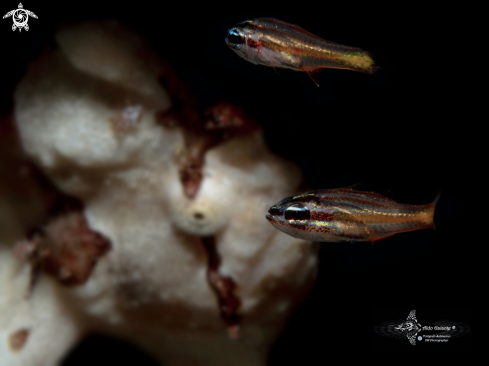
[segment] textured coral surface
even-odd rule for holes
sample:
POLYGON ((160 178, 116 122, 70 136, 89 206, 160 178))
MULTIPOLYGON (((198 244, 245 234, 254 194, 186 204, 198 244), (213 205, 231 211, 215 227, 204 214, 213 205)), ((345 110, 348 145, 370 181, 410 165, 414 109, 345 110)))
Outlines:
POLYGON ((302 179, 299 167, 269 152, 257 124, 231 105, 221 104, 193 117, 191 99, 183 99, 184 108, 176 108, 171 70, 151 52, 137 36, 115 22, 92 22, 65 27, 57 32, 55 46, 46 49, 29 67, 15 94, 15 119, 23 149, 54 187, 60 201, 77 201, 76 209, 70 206, 43 217, 56 199, 43 192, 33 174, 12 176, 13 184, 1 191, 21 191, 25 205, 4 199, 0 208, 1 225, 0 236, 0 365, 56 365, 74 344, 87 332, 95 331, 126 339, 138 345, 167 365, 264 365, 271 344, 284 326, 292 310, 310 290, 317 270, 317 246, 288 236, 276 230, 264 218, 270 205, 296 192, 302 179), (26 229, 34 226, 39 229, 26 237, 26 229), (170 81, 165 88, 159 81, 163 77, 170 81))

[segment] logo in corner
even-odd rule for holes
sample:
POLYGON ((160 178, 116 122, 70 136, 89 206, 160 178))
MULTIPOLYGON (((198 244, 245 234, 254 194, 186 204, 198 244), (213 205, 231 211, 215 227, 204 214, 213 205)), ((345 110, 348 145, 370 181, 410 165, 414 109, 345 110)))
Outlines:
POLYGON ((401 340, 401 339, 405 340, 407 337, 411 345, 416 345, 416 340, 429 344, 438 344, 447 342, 453 339, 466 335, 471 332, 470 326, 460 322, 447 319, 438 320, 432 324, 435 326, 421 326, 416 318, 416 311, 412 310, 409 314, 408 318, 404 321, 401 319, 392 320, 377 324, 373 328, 374 333, 386 337, 401 340), (418 335, 419 332, 431 331, 433 330, 438 333, 426 333, 423 335, 418 335))
POLYGON ((418 322, 416 318, 416 311, 412 310, 409 315, 406 321, 400 324, 395 328, 406 335, 409 341, 412 345, 416 345, 416 338, 417 334, 422 328, 421 326, 418 322))
POLYGON ((18 8, 11 11, 4 15, 3 19, 12 16, 14 25, 13 23, 12 30, 14 31, 18 28, 20 32, 23 27, 27 32, 29 29, 29 27, 27 23, 28 21, 29 16, 33 17, 37 19, 38 17, 32 12, 23 8, 23 4, 19 3, 18 8))

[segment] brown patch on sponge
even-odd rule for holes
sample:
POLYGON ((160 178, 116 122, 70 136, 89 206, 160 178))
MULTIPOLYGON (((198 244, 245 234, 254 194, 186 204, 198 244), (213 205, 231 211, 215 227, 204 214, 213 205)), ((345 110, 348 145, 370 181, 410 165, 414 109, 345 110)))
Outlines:
POLYGON ((236 339, 238 336, 240 317, 237 313, 241 301, 235 293, 238 287, 236 283, 231 277, 222 275, 219 271, 220 262, 220 258, 215 247, 215 241, 214 237, 204 237, 202 240, 208 255, 207 279, 217 296, 221 315, 227 326, 230 338, 236 339))
POLYGON ((78 209, 66 211, 49 220, 47 224, 33 233, 28 240, 22 241, 16 244, 14 251, 17 257, 30 259, 32 266, 32 275, 28 295, 31 291, 40 272, 43 271, 57 279, 61 284, 69 286, 80 285, 86 282, 99 258, 109 251, 111 247, 109 240, 89 227, 80 205, 78 205, 78 209))
POLYGON ((194 198, 198 191, 203 178, 202 169, 205 161, 204 156, 208 150, 233 137, 250 134, 258 130, 259 126, 255 119, 244 113, 243 108, 224 101, 208 106, 203 105, 192 92, 191 88, 180 80, 169 65, 167 71, 160 79, 161 84, 168 92, 172 100, 172 107, 168 110, 156 113, 156 120, 166 128, 182 128, 184 135, 184 149, 177 156, 180 178, 183 188, 184 194, 190 199, 194 198))
POLYGON ((15 352, 22 350, 28 338, 30 331, 27 329, 23 328, 10 335, 8 341, 10 349, 15 352))

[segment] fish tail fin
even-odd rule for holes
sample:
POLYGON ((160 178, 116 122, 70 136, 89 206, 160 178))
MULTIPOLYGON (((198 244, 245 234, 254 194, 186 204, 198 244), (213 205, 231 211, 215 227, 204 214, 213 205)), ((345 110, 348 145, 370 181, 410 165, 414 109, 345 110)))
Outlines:
POLYGON ((377 74, 380 67, 376 65, 372 65, 364 72, 369 75, 374 76, 377 74))
POLYGON ((435 198, 432 203, 433 207, 433 211, 432 228, 433 230, 437 230, 436 229, 434 221, 434 212, 436 208, 437 202, 439 201, 441 194, 442 188, 440 188, 439 190, 438 188, 435 198))
POLYGON ((375 60, 374 57, 371 52, 367 51, 362 51, 363 55, 362 69, 360 70, 364 73, 368 75, 375 76, 380 68, 380 67, 375 64, 375 60))
POLYGON ((439 189, 438 189, 434 200, 433 201, 433 205, 437 206, 436 205, 441 195, 442 188, 441 188, 439 189))

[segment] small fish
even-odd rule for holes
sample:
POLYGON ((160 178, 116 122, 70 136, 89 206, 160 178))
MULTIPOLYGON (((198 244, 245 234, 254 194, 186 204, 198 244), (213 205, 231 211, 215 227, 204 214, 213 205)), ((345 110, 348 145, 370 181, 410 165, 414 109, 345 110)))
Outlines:
POLYGON ((274 227, 294 237, 311 241, 327 242, 342 241, 375 241, 389 237, 397 233, 412 231, 427 228, 434 228, 433 217, 436 203, 440 195, 431 203, 423 205, 402 204, 376 193, 359 191, 348 188, 343 188, 314 191, 285 199, 271 207, 266 217, 274 227))
POLYGON ((320 38, 298 26, 294 25, 272 18, 257 18, 239 23, 229 29, 225 42, 237 55, 252 63, 281 68, 287 68, 308 73, 314 81, 314 73, 320 69, 329 68, 344 69, 363 72, 372 75, 378 67, 373 65, 374 61, 368 52, 358 48, 350 47, 330 42, 320 38))

